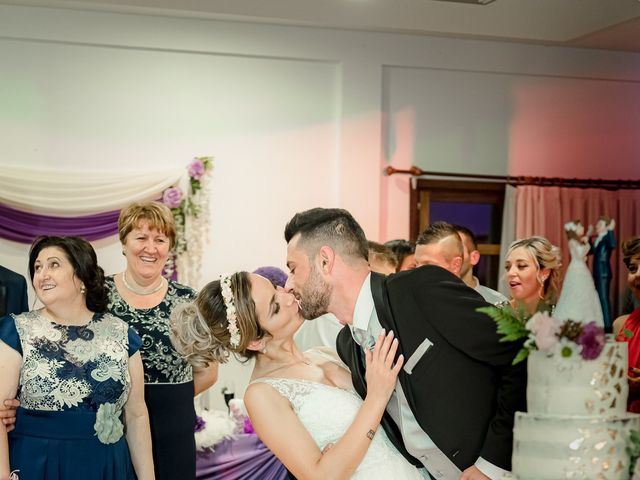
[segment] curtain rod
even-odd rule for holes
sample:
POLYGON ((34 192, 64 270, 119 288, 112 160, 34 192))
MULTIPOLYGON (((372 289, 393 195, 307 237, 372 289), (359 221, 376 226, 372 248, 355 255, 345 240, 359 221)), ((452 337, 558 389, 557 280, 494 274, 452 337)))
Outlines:
POLYGON ((398 169, 392 166, 385 167, 385 173, 390 176, 396 174, 408 174, 415 177, 424 176, 447 177, 488 180, 498 181, 511 185, 524 185, 555 186, 581 188, 598 188, 615 190, 622 189, 640 189, 640 180, 618 180, 565 178, 549 177, 519 176, 509 176, 474 174, 469 174, 446 172, 431 172, 425 171, 416 166, 406 169, 398 169))

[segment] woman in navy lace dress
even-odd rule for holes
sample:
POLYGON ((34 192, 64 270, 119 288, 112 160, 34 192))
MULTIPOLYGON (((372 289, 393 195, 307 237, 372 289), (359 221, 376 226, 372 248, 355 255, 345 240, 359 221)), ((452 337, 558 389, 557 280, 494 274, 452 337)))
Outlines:
POLYGON ((119 236, 127 263, 124 271, 106 279, 109 296, 109 312, 126 321, 142 338, 141 354, 144 367, 145 397, 150 417, 154 462, 157 480, 191 480, 195 478, 195 446, 194 431, 195 421, 194 396, 211 386, 217 377, 217 362, 196 371, 176 352, 169 338, 169 317, 175 306, 183 302, 192 300, 195 296, 194 290, 171 280, 167 281, 161 274, 176 240, 176 227, 170 210, 165 205, 154 202, 134 204, 122 210, 119 220, 119 236))
POLYGON ((154 479, 148 416, 143 397, 143 368, 139 349, 141 341, 138 335, 121 320, 105 312, 107 301, 103 270, 97 265, 95 252, 89 243, 77 237, 41 237, 33 243, 29 256, 29 269, 34 289, 44 308, 0 319, 0 398, 12 398, 17 394, 20 401, 15 428, 7 437, 5 425, 0 424, 0 478, 18 478, 22 480, 133 480, 154 479))

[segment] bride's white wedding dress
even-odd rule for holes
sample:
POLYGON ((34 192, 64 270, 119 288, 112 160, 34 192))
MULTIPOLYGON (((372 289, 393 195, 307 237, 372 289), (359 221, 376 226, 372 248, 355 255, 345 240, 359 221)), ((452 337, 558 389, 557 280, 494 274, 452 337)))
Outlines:
MULTIPOLYGON (((284 378, 262 377, 250 383, 263 382, 269 384, 283 396, 288 399, 298 417, 315 441, 321 451, 329 444, 337 442, 344 434, 353 421, 363 402, 356 392, 307 380, 284 378)), ((388 439, 382 427, 379 427, 364 458, 351 478, 359 480, 423 480, 422 476, 417 469, 405 460, 388 439)))
POLYGON ((566 273, 560 297, 553 316, 561 320, 569 319, 586 323, 594 321, 600 326, 604 326, 602 310, 594 284, 592 275, 586 263, 586 259, 590 246, 573 239, 568 241, 571 258, 572 258, 566 273))

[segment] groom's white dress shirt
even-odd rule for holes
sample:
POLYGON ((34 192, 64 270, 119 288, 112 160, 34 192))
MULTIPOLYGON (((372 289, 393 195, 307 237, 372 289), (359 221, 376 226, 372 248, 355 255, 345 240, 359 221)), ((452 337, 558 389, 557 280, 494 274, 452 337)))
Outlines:
MULTIPOLYGON (((449 480, 458 480, 460 473, 459 469, 438 449, 426 432, 421 428, 411 410, 401 385, 398 380, 386 410, 400 429, 405 447, 411 455, 422 462, 427 469, 436 479, 449 480)), ((366 277, 359 293, 354 310, 353 321, 350 327, 353 338, 359 344, 368 348, 372 348, 382 328, 377 316, 371 289, 371 274, 366 277)), ((480 471, 493 480, 500 479, 509 472, 488 462, 480 457, 474 464, 480 471)), ((410 373, 407 368, 417 363, 418 358, 405 358, 404 370, 410 373)), ((421 356, 425 354, 431 344, 427 338, 423 344, 427 347, 413 354, 421 356)))

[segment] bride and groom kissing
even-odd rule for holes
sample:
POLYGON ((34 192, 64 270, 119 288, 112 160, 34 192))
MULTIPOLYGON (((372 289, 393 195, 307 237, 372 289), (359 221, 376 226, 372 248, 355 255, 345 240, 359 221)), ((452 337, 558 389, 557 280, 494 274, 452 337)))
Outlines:
POLYGON ((361 227, 347 210, 317 208, 296 214, 285 227, 289 278, 285 289, 275 288, 266 278, 240 271, 207 284, 192 304, 187 304, 172 317, 173 343, 194 365, 226 360, 232 352, 256 360, 252 380, 245 394, 245 402, 257 434, 296 478, 439 479, 499 479, 510 469, 514 412, 526 410, 526 365, 511 365, 521 344, 499 341, 494 322, 476 309, 487 305, 482 297, 451 273, 439 267, 429 265, 387 277, 369 271, 366 237, 361 227), (303 321, 331 312, 345 325, 337 339, 336 352, 320 349, 299 352, 292 337, 303 321))

